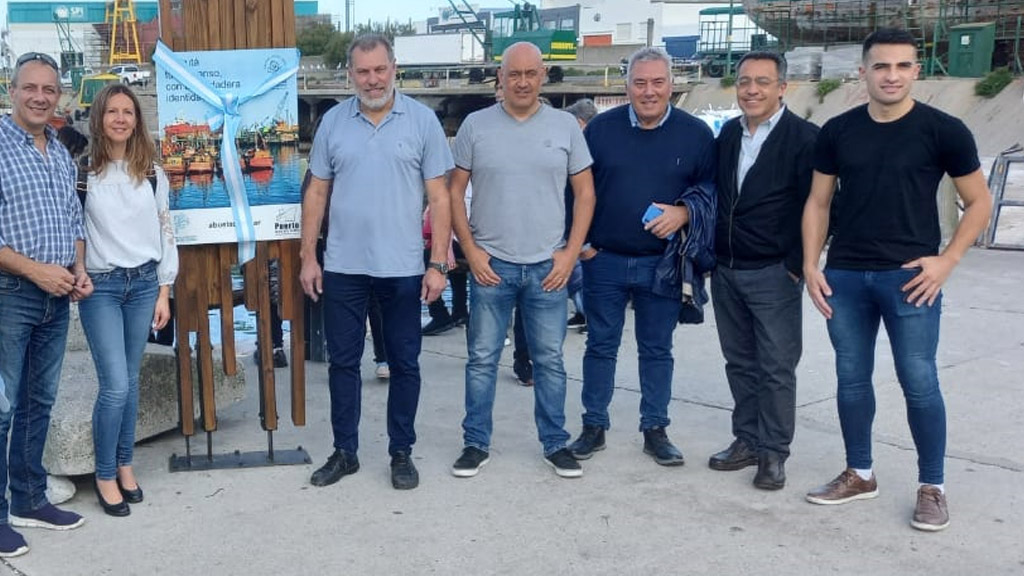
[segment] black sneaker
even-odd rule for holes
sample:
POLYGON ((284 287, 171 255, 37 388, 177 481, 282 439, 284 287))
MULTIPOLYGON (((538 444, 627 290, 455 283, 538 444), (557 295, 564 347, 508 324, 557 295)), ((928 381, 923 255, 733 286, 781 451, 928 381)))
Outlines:
POLYGON ((283 348, 275 348, 273 354, 273 364, 275 368, 281 368, 288 367, 288 361, 285 353, 283 348))
POLYGON ((83 525, 85 521, 83 517, 74 512, 62 510, 47 502, 43 507, 17 516, 13 514, 9 516, 9 521, 12 526, 19 527, 41 528, 60 531, 70 530, 83 525))
POLYGON ((643 449, 644 453, 651 455, 658 464, 665 466, 680 466, 684 464, 684 456, 669 440, 663 427, 657 427, 643 431, 644 439, 644 445, 643 449))
POLYGON ((454 476, 459 477, 472 477, 478 474, 481 468, 489 462, 489 453, 474 447, 465 447, 460 456, 453 465, 451 471, 454 476))
POLYGON ((439 335, 452 329, 456 326, 455 322, 449 318, 444 321, 440 321, 433 319, 425 326, 422 329, 422 335, 427 336, 439 335))
POLYGON ((407 490, 416 488, 418 486, 419 478, 418 472, 413 463, 409 453, 402 451, 398 451, 392 457, 390 465, 391 471, 391 479, 393 487, 398 490, 407 490))
POLYGON ((313 485, 319 487, 327 486, 335 483, 344 476, 352 474, 359 470, 359 463, 356 454, 349 454, 344 451, 336 449, 328 459, 324 466, 314 472, 311 477, 310 482, 313 485))
POLYGON ((513 371, 518 382, 524 386, 534 386, 533 366, 530 360, 516 359, 513 364, 513 371))
POLYGON ((553 468, 558 476, 565 478, 577 478, 582 476, 583 472, 580 465, 567 448, 563 448, 545 457, 544 460, 553 468))
POLYGON ((591 458, 594 452, 604 450, 606 446, 605 441, 605 433, 604 429, 598 426, 592 426, 584 425, 580 436, 569 446, 569 450, 574 458, 578 460, 585 460, 591 458))
POLYGON ((0 524, 0 558, 10 558, 19 556, 28 552, 29 548, 23 536, 17 532, 13 530, 9 524, 0 524))
POLYGON ((468 323, 468 318, 469 320, 468 314, 461 314, 459 315, 453 315, 452 318, 455 326, 466 326, 468 323))
POLYGON ((587 324, 585 316, 581 312, 576 312, 567 322, 567 328, 575 328, 581 330, 585 330, 587 324))

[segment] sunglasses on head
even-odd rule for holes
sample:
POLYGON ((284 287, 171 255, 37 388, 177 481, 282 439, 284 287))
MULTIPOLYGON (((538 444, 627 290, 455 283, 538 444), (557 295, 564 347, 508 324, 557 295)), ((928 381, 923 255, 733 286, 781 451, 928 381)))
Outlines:
POLYGON ((38 52, 29 52, 21 55, 16 62, 16 67, 19 68, 28 62, 33 61, 39 61, 59 72, 59 67, 56 61, 52 57, 47 54, 38 52))

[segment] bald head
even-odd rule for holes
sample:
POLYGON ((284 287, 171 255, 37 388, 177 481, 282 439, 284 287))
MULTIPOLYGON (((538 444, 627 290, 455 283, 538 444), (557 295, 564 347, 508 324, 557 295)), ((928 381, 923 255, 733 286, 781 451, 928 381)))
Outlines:
POLYGON ((528 42, 518 42, 508 47, 503 53, 500 71, 500 79, 504 97, 504 105, 507 111, 517 116, 529 116, 537 109, 541 85, 544 81, 546 74, 541 52, 537 46, 528 42))
POLYGON ((502 54, 502 61, 501 68, 506 69, 510 64, 510 59, 515 60, 515 64, 525 64, 532 67, 543 67, 543 58, 540 49, 535 45, 529 42, 521 41, 508 46, 502 54))

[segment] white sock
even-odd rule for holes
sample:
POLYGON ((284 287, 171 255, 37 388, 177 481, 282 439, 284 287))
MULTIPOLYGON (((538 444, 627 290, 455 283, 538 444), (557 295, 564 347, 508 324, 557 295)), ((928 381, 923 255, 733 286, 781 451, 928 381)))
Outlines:
POLYGON ((944 484, 929 484, 923 483, 922 482, 921 487, 928 486, 932 486, 939 489, 940 493, 944 494, 944 484))
POLYGON ((872 468, 866 469, 853 469, 858 476, 863 480, 870 480, 872 476, 872 468))

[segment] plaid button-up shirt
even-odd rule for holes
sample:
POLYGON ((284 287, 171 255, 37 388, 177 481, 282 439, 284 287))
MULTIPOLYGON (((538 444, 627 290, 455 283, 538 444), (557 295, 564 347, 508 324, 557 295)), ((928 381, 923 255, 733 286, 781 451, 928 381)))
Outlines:
POLYGON ((52 127, 46 126, 47 143, 45 156, 35 147, 33 136, 15 123, 9 115, 0 118, 0 248, 7 247, 37 262, 70 267, 76 260, 75 240, 85 239, 81 206, 75 190, 76 168, 70 154, 58 140, 52 127))

